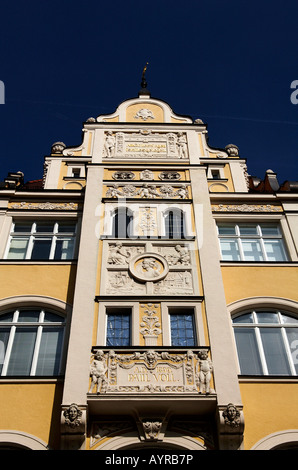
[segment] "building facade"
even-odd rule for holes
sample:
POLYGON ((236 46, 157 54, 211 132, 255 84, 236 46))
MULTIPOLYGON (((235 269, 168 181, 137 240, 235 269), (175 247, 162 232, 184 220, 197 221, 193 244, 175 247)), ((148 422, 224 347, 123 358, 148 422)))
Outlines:
POLYGON ((45 160, 43 178, 25 183, 23 173, 10 173, 1 186, 0 241, 0 297, 1 415, 0 444, 1 448, 108 450, 164 449, 181 451, 279 449, 298 448, 298 290, 298 184, 289 182, 279 185, 275 174, 269 169, 262 181, 248 175, 245 159, 240 156, 238 147, 231 144, 219 149, 208 146, 207 126, 199 119, 176 115, 168 104, 152 97, 144 84, 137 97, 122 102, 113 114, 90 118, 83 124, 82 145, 68 148, 63 142, 56 142, 45 160))

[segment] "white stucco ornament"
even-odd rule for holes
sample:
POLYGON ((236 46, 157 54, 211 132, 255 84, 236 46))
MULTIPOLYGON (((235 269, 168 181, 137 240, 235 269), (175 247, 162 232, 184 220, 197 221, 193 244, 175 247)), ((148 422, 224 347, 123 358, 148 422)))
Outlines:
POLYGON ((158 281, 164 278, 168 273, 169 269, 168 264, 165 258, 154 253, 146 253, 138 256, 132 259, 129 265, 129 270, 132 276, 139 281, 144 282, 153 281, 158 281))
POLYGON ((144 120, 152 119, 156 119, 155 118, 152 111, 146 108, 143 108, 139 110, 134 117, 135 118, 137 119, 140 118, 144 120))

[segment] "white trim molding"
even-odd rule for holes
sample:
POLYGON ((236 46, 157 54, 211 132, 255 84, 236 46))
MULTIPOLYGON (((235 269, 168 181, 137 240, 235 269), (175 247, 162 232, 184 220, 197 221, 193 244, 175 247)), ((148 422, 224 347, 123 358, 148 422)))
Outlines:
POLYGON ((289 448, 294 442, 298 448, 298 429, 289 430, 281 431, 271 434, 260 440, 250 449, 253 450, 271 450, 277 447, 289 445, 289 448))
POLYGON ((29 450, 49 450, 47 444, 43 441, 35 436, 20 431, 10 430, 0 430, 0 449, 1 451, 1 446, 6 445, 25 448, 29 450))
POLYGON ((227 306, 229 313, 232 315, 244 310, 251 309, 267 307, 286 310, 290 312, 298 314, 298 302, 290 299, 278 297, 268 296, 257 296, 255 297, 251 297, 238 300, 231 303, 227 306))
POLYGON ((31 306, 35 305, 41 308, 53 309, 62 314, 65 315, 69 314, 71 312, 72 306, 68 304, 61 300, 54 298, 45 296, 33 295, 21 295, 19 296, 7 297, 0 300, 0 313, 8 308, 19 308, 25 306, 31 306))

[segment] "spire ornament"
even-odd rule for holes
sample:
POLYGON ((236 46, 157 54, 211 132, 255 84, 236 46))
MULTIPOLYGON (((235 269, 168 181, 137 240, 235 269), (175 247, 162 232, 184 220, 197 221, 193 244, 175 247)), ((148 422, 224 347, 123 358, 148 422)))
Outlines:
POLYGON ((139 96, 142 95, 150 95, 150 93, 147 89, 146 73, 149 63, 147 62, 144 68, 143 68, 141 84, 141 90, 139 92, 139 96))

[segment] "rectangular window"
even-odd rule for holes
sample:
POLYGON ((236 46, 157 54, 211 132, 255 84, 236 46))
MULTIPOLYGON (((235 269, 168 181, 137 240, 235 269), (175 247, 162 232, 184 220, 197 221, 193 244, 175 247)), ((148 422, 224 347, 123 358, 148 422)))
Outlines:
POLYGON ((218 223, 218 231, 219 241, 221 250, 222 260, 229 261, 256 261, 260 262, 275 261, 287 261, 287 256, 283 241, 281 232, 278 224, 256 224, 241 223, 237 224, 223 223, 218 223))
POLYGON ((196 335, 194 317, 194 312, 192 308, 180 308, 178 309, 174 308, 169 310, 170 318, 171 346, 197 346, 196 335))
POLYGON ((106 312, 107 314, 106 341, 106 345, 114 347, 117 346, 127 346, 131 345, 131 308, 108 308, 106 312))
POLYGON ((11 259, 23 260, 27 259, 38 260, 68 260, 73 259, 74 254, 76 231, 76 223, 72 221, 36 221, 38 222, 26 223, 18 222, 14 223, 11 231, 7 255, 6 258, 11 259))

